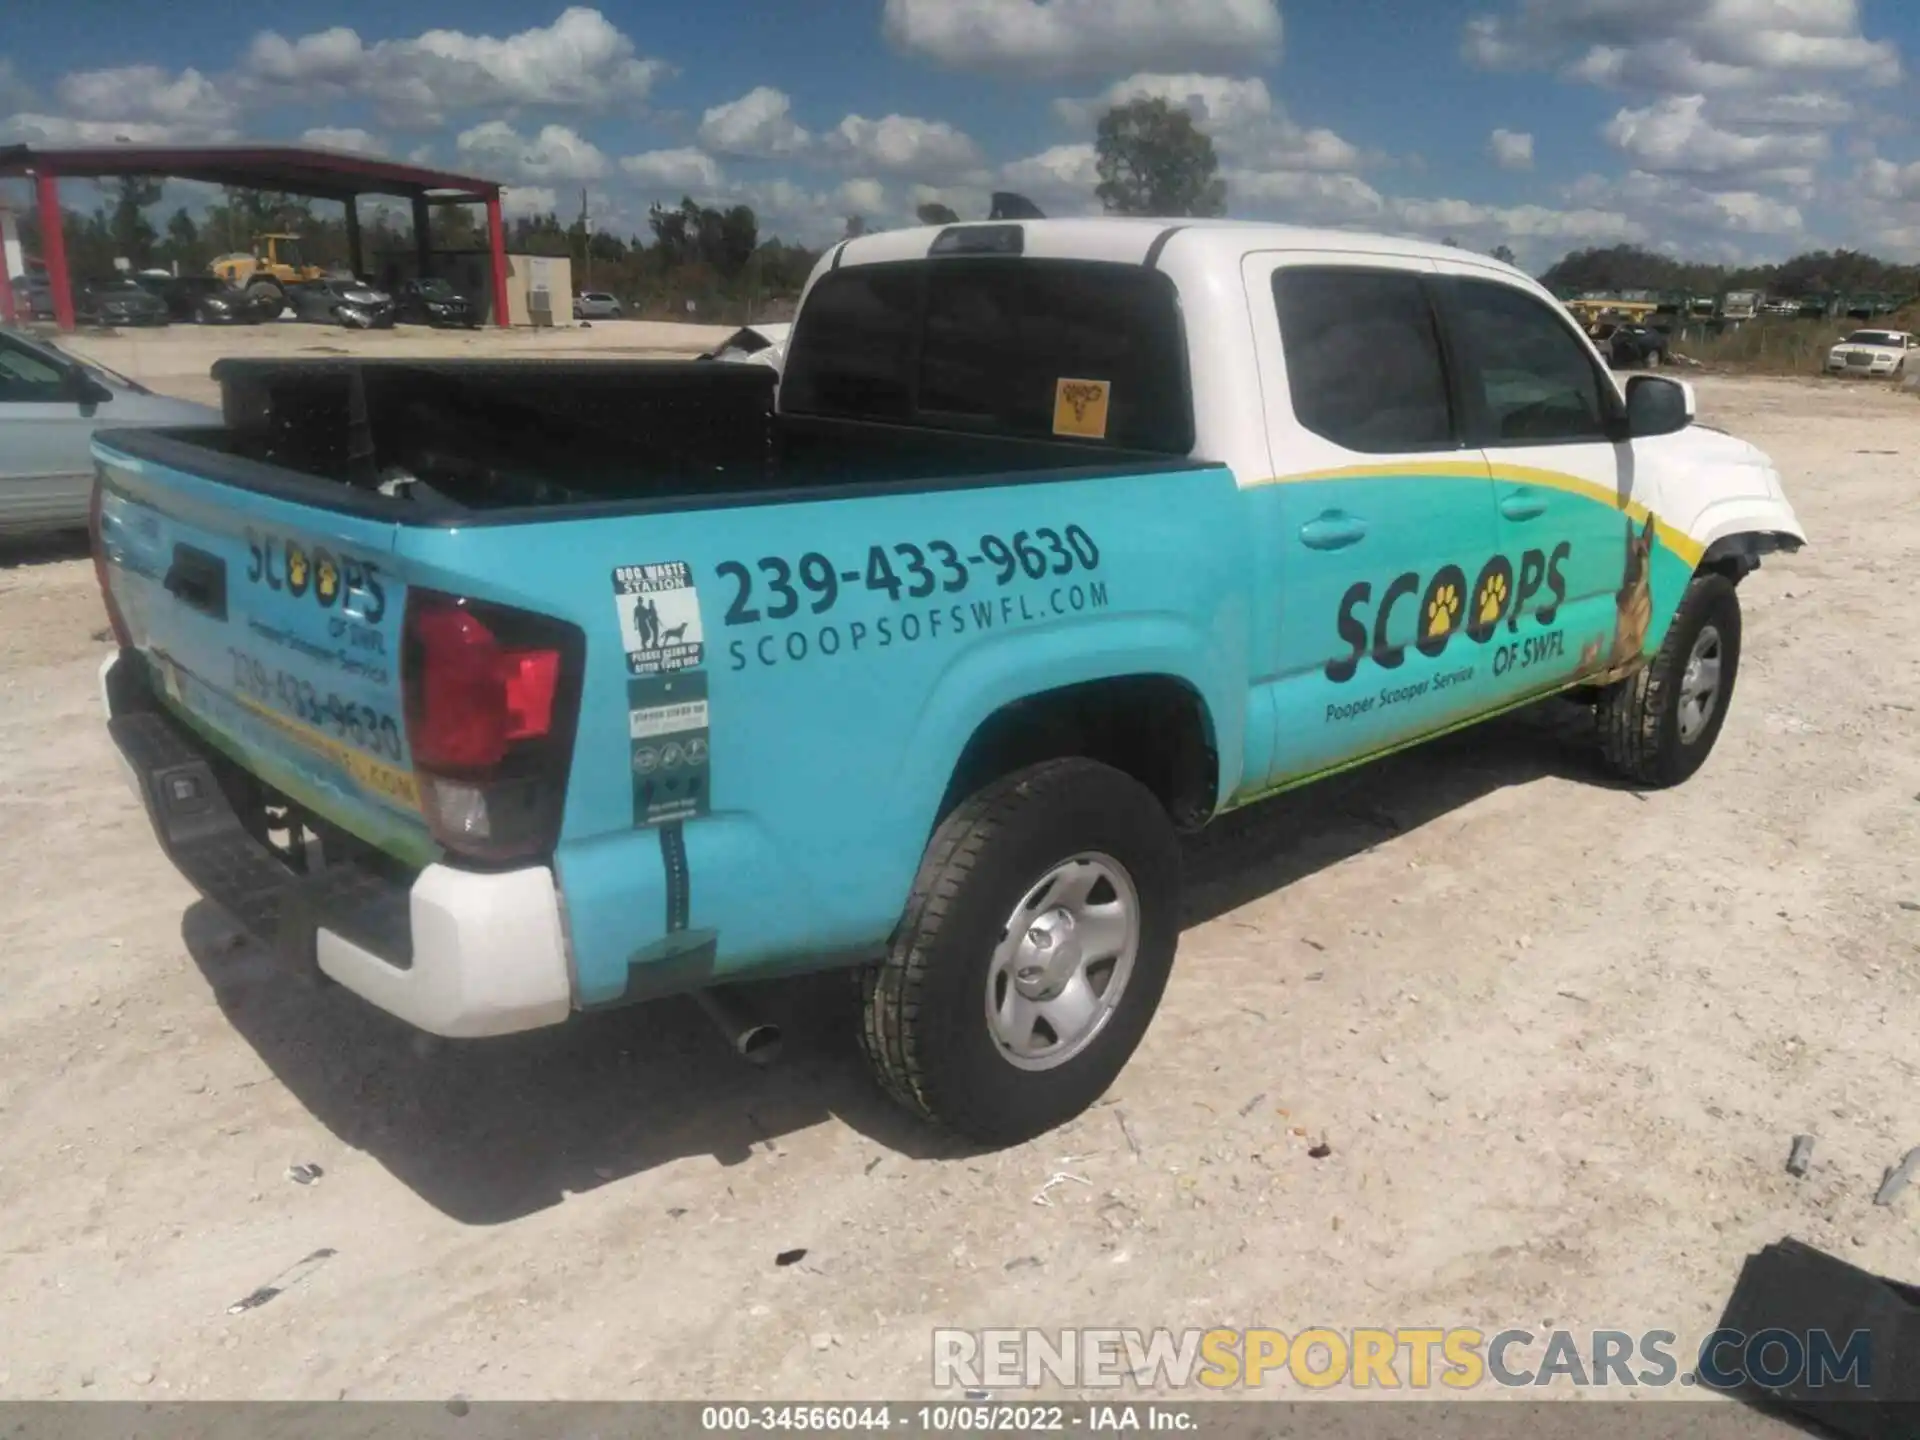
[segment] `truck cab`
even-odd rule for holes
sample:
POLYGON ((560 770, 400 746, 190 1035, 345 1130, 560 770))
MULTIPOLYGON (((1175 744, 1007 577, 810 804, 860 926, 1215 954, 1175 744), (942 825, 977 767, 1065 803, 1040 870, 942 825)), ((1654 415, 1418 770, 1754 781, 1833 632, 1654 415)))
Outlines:
POLYGON ((97 443, 96 551, 120 650, 102 674, 110 726, 160 840, 184 872, 288 955, 429 1032, 494 1035, 670 993, 739 999, 743 982, 825 968, 857 974, 863 1050, 880 1085, 914 1115, 988 1143, 1030 1138, 1085 1110, 1121 1071, 1151 1021, 1179 945, 1180 834, 1276 793, 1555 694, 1594 705, 1603 765, 1637 786, 1679 785, 1707 761, 1731 702, 1742 643, 1737 585, 1764 557, 1805 542, 1772 463, 1752 446, 1695 424, 1692 389, 1664 376, 1616 380, 1579 325, 1538 284, 1506 264, 1408 240, 1222 221, 992 221, 880 233, 834 246, 810 277, 779 364, 325 360, 223 361, 224 427, 114 435, 97 443))

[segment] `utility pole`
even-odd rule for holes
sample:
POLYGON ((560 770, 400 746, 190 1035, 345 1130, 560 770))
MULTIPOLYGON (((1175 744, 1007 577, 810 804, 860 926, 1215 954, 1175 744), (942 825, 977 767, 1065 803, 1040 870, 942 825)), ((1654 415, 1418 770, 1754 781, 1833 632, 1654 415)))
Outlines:
POLYGON ((591 233, 587 190, 583 185, 580 219, 583 241, 583 264, 584 278, 582 290, 591 290, 591 233))

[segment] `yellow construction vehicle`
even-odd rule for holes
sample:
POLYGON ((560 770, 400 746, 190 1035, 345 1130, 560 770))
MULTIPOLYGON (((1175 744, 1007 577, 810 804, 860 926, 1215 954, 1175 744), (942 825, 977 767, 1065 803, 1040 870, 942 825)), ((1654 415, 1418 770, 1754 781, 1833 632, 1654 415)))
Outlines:
POLYGON ((286 303, 285 286, 323 279, 326 273, 322 267, 303 263, 298 236, 284 233, 266 233, 254 237, 252 251, 221 255, 210 264, 211 272, 231 285, 245 290, 258 304, 286 303))

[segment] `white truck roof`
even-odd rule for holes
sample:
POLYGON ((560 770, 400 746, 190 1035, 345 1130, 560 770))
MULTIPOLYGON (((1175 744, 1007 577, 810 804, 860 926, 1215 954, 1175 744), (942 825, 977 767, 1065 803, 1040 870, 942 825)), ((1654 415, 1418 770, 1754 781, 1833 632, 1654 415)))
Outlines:
POLYGON ((829 267, 926 258, 935 239, 947 230, 1017 225, 1024 233, 1024 254, 1030 257, 1142 263, 1164 236, 1160 259, 1170 271, 1178 258, 1233 259, 1254 250, 1307 250, 1410 259, 1470 261, 1533 283, 1522 271, 1490 257, 1411 237, 1250 221, 1097 216, 1040 220, 965 222, 950 226, 926 226, 881 232, 852 239, 829 251, 823 263, 829 267))

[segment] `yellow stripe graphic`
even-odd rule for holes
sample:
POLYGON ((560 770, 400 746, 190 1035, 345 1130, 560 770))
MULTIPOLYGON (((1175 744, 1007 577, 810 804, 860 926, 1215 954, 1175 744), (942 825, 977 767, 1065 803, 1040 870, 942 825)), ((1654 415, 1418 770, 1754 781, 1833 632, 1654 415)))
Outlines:
MULTIPOLYGON (((1487 479, 1539 486, 1607 505, 1635 523, 1643 523, 1653 512, 1645 505, 1632 500, 1622 504, 1615 489, 1575 475, 1532 467, 1460 461, 1425 462, 1344 467, 1263 478, 1249 482, 1247 488, 1304 483, 1373 478, 1458 478, 1487 479)), ((1663 545, 1690 566, 1697 565, 1705 549, 1699 542, 1655 515, 1655 534, 1663 545)))
POLYGON ((244 708, 302 746, 323 756, 346 772, 359 784, 417 811, 419 807, 417 786, 413 775, 333 739, 318 730, 276 712, 244 696, 235 695, 234 699, 244 708))

